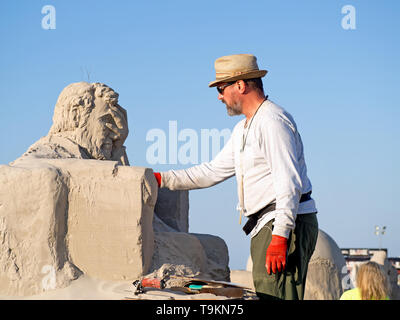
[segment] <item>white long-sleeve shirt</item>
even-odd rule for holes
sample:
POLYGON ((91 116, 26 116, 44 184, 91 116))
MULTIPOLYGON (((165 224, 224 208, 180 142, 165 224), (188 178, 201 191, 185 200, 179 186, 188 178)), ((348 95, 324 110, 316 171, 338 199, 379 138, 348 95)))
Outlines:
POLYGON ((238 191, 240 195, 241 159, 240 155, 244 134, 247 136, 243 152, 243 180, 245 216, 255 213, 269 204, 276 202, 276 210, 263 215, 251 233, 253 237, 269 221, 275 217, 273 233, 287 238, 294 227, 297 214, 303 214, 317 212, 313 198, 299 204, 301 195, 312 190, 311 183, 307 176, 307 170, 303 150, 303 145, 295 123, 291 115, 282 108, 267 99, 253 117, 251 124, 245 128, 245 119, 241 120, 235 127, 230 138, 226 144, 213 160, 187 169, 166 171, 161 173, 161 187, 165 187, 171 190, 186 190, 204 188, 212 186, 236 175, 238 182, 238 191))

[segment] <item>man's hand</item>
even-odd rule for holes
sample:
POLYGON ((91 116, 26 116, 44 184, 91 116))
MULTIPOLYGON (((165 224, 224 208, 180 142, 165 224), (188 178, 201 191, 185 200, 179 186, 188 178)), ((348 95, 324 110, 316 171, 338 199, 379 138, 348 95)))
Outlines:
POLYGON ((287 239, 283 237, 276 235, 272 235, 272 239, 270 244, 267 249, 266 254, 266 267, 268 274, 271 274, 271 269, 273 273, 280 272, 284 270, 286 265, 287 243, 287 239))
POLYGON ((154 175, 157 181, 158 185, 159 188, 161 185, 161 174, 157 172, 153 172, 154 175))

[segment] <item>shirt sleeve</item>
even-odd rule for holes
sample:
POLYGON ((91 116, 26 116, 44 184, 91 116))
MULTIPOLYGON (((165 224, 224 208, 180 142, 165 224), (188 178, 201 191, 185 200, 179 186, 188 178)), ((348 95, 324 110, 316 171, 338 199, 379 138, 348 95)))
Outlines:
POLYGON ((205 188, 212 186, 225 180, 233 176, 235 173, 233 144, 231 136, 227 143, 212 161, 203 163, 199 165, 191 167, 187 169, 177 170, 170 170, 165 172, 161 172, 161 187, 165 187, 171 190, 187 190, 205 188))
POLYGON ((264 153, 266 159, 270 165, 274 190, 276 194, 276 208, 273 235, 279 235, 288 238, 291 230, 295 229, 295 224, 302 188, 302 183, 299 169, 297 145, 296 140, 297 130, 292 124, 280 118, 270 118, 262 125, 262 136, 260 148, 264 153))

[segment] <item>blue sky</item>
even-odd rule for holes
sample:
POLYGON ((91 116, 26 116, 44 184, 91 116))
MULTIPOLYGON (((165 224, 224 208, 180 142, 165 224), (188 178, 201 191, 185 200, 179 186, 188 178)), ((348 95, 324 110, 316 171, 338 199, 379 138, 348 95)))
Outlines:
MULTIPOLYGON (((200 133, 201 129, 231 129, 243 117, 229 117, 223 104, 218 101, 216 90, 208 88, 208 82, 214 79, 214 60, 220 56, 238 53, 251 53, 257 56, 260 67, 269 71, 264 80, 265 91, 273 101, 285 108, 294 116, 303 139, 309 175, 313 185, 313 195, 317 203, 320 228, 332 236, 340 247, 377 247, 379 242, 374 233, 375 225, 387 225, 387 232, 382 239, 382 245, 389 249, 389 256, 400 256, 400 226, 397 203, 400 177, 398 165, 400 128, 396 123, 400 115, 398 98, 400 66, 400 2, 395 0, 299 1, 130 1, 6 1, 0 3, 0 37, 1 41, 0 78, 0 112, 2 123, 0 130, 0 164, 6 164, 18 157, 33 143, 48 132, 51 125, 54 105, 62 89, 70 83, 80 81, 103 82, 120 93, 120 104, 127 110, 130 132, 126 145, 131 165, 150 167, 157 171, 190 166, 181 164, 148 164, 145 151, 153 144, 145 139, 150 129, 159 128, 168 135, 169 121, 177 121, 178 131, 188 128, 200 133), (340 22, 344 16, 340 11, 344 5, 353 5, 356 10, 356 30, 344 30, 340 22), (53 5, 56 10, 56 30, 43 30, 41 23, 44 16, 41 12, 43 5, 53 5)), ((238 224, 236 182, 231 179, 213 188, 190 192, 190 232, 216 234, 226 240, 230 253, 230 268, 244 269, 249 253, 249 241, 238 224)))

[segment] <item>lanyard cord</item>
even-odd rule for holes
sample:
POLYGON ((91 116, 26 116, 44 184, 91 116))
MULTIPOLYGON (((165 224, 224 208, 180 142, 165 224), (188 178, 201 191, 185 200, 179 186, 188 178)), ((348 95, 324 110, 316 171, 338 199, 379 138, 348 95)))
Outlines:
POLYGON ((258 111, 264 102, 268 99, 268 94, 258 107, 255 112, 251 119, 247 129, 246 136, 243 131, 243 135, 241 151, 242 153, 244 150, 247 139, 248 134, 250 130, 251 125, 258 111))
POLYGON ((240 177, 240 183, 239 181, 240 186, 239 199, 239 203, 238 210, 240 211, 239 216, 239 226, 241 223, 242 215, 247 211, 244 207, 244 182, 243 184, 244 176, 243 168, 244 156, 243 157, 244 152, 245 144, 247 140, 247 136, 249 132, 252 122, 257 112, 260 108, 263 103, 268 99, 267 95, 265 98, 258 107, 251 119, 249 125, 247 129, 246 136, 243 131, 243 135, 242 146, 240 152, 240 172, 241 170, 240 177))

